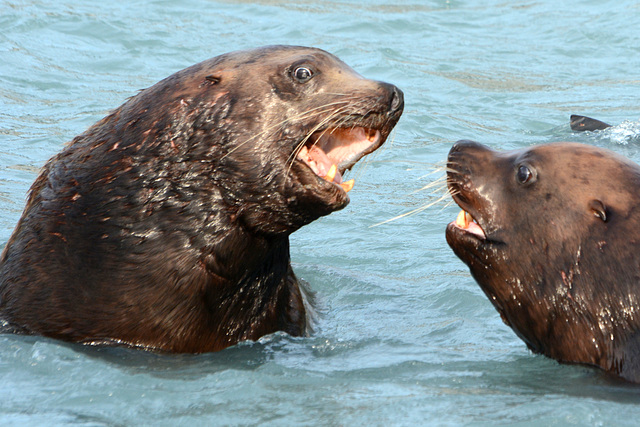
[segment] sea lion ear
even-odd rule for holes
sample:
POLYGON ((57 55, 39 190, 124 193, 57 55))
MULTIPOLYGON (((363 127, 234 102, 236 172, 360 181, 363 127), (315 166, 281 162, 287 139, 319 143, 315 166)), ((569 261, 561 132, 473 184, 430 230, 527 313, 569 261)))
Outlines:
POLYGON ((600 218, 603 222, 607 222, 607 209, 603 202, 594 199, 589 202, 589 208, 593 213, 596 217, 600 218))
POLYGON ((221 79, 222 78, 218 75, 207 75, 205 78, 205 80, 214 85, 219 83, 221 79))
POLYGON ((212 74, 205 76, 203 80, 200 82, 199 86, 200 88, 205 87, 209 87, 218 85, 222 79, 222 77, 219 72, 216 74, 212 74))

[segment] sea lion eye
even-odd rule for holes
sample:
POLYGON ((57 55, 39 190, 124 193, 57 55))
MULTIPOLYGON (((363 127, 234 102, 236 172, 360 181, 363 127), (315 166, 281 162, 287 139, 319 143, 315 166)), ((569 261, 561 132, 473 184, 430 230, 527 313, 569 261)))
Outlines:
POLYGON ((521 165, 518 169, 516 176, 517 179, 520 184, 525 184, 531 180, 533 176, 533 174, 529 167, 525 166, 526 165, 521 165))
POLYGON ((308 81, 312 78, 314 73, 308 68, 304 67, 299 67, 294 70, 293 75, 298 82, 303 83, 307 82, 308 81))

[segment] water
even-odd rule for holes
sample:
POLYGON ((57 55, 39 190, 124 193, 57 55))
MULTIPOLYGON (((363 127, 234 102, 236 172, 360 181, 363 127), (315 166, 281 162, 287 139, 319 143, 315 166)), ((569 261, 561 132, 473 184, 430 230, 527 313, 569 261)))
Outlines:
POLYGON ((417 190, 441 175, 429 173, 444 160, 453 141, 472 138, 501 150, 560 140, 571 140, 607 147, 640 162, 640 32, 640 4, 633 1, 580 1, 533 0, 519 3, 494 1, 348 1, 293 2, 274 0, 254 2, 193 0, 84 2, 79 0, 41 1, 0 0, 0 243, 6 242, 23 208, 25 195, 40 166, 72 138, 137 91, 180 69, 223 52, 267 44, 297 44, 321 47, 338 55, 363 75, 397 84, 406 92, 406 110, 391 141, 350 175, 357 179, 350 206, 299 231, 292 237, 292 258, 296 272, 316 290, 321 310, 315 335, 306 339, 277 334, 214 354, 194 356, 162 356, 127 350, 89 349, 34 337, 0 336, 0 424, 13 425, 387 425, 495 425, 635 425, 640 416, 640 388, 615 381, 600 373, 583 367, 565 366, 530 352, 500 318, 462 264, 445 244, 444 227, 458 211, 441 203, 418 214, 376 227, 370 226, 429 203, 434 196, 417 190), (572 134, 567 123, 571 113, 589 115, 618 126, 600 133, 572 134))

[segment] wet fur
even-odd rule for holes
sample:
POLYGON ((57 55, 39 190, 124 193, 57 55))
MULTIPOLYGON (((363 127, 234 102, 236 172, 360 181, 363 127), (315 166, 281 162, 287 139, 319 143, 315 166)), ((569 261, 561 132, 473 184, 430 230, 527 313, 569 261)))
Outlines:
POLYGON ((175 352, 212 352, 244 340, 252 340, 279 330, 299 337, 307 328, 305 301, 289 262, 289 234, 321 216, 343 208, 350 199, 335 185, 319 180, 307 166, 294 159, 299 142, 314 131, 318 123, 342 119, 355 126, 360 122, 379 127, 385 139, 402 112, 402 104, 390 109, 395 87, 362 78, 337 58, 318 49, 276 46, 222 55, 176 73, 134 97, 79 136, 45 165, 30 191, 26 208, 0 259, 0 318, 15 330, 83 343, 117 343, 175 352), (299 63, 316 66, 317 75, 305 86, 291 80, 290 69, 299 63))
POLYGON ((638 199, 640 188, 640 166, 608 150, 574 143, 558 143, 509 152, 497 152, 471 141, 461 141, 452 148, 449 157, 449 187, 457 203, 477 220, 488 238, 482 242, 464 233, 451 224, 447 228, 447 240, 454 251, 469 267, 473 275, 505 321, 532 351, 543 354, 564 363, 577 363, 595 366, 634 382, 640 382, 640 203, 638 199), (537 174, 533 181, 523 185, 516 180, 516 173, 520 165, 526 165, 537 174))

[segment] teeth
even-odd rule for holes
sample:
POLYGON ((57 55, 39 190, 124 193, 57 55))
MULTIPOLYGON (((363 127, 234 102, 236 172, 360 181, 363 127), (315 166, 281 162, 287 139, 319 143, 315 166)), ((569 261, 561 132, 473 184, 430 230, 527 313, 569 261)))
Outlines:
POLYGON ((486 241, 487 237, 484 231, 474 219, 470 214, 463 210, 461 210, 456 219, 455 223, 457 227, 466 231, 466 232, 474 235, 478 238, 486 241))
POLYGON ((465 228, 469 225, 468 224, 466 221, 466 212, 463 210, 461 210, 457 217, 456 222, 456 224, 458 227, 465 228))
POLYGON ((461 210, 457 217, 456 222, 456 224, 460 227, 465 229, 469 227, 469 223, 473 222, 473 218, 470 214, 463 210, 461 210))
POLYGON ((330 182, 333 182, 334 179, 337 171, 337 166, 334 164, 333 164, 327 173, 323 178, 324 179, 330 182))
POLYGON ((340 185, 346 193, 347 192, 348 192, 353 188, 354 184, 354 179, 350 179, 352 180, 349 180, 340 184, 340 185))

